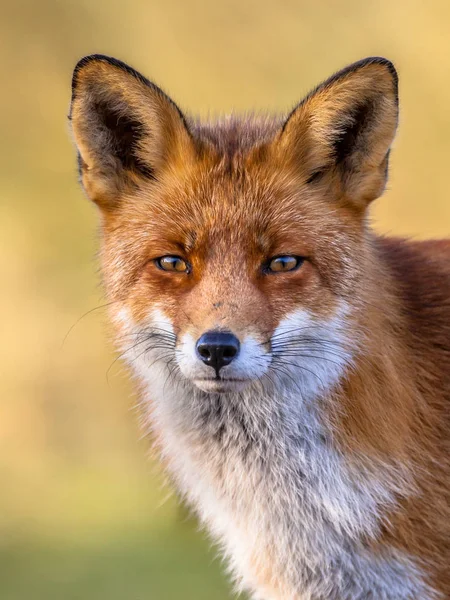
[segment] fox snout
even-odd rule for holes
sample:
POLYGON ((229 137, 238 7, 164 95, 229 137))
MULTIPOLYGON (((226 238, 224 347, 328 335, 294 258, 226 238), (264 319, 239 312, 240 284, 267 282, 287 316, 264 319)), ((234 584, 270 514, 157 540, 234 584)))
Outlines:
POLYGON ((243 334, 239 336, 230 330, 222 330, 217 328, 208 330, 197 337, 190 332, 180 335, 176 355, 179 368, 182 374, 199 388, 208 392, 222 392, 237 391, 244 388, 247 384, 264 376, 271 362, 270 352, 266 345, 260 342, 256 336, 243 334))

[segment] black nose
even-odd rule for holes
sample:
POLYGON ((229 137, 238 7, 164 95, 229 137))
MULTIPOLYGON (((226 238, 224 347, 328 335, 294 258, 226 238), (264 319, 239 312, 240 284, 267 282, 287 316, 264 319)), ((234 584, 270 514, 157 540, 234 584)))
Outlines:
POLYGON ((197 342, 196 349, 199 356, 204 363, 214 368, 217 375, 221 368, 231 363, 238 354, 240 347, 240 343, 236 336, 229 332, 211 331, 202 335, 197 342))

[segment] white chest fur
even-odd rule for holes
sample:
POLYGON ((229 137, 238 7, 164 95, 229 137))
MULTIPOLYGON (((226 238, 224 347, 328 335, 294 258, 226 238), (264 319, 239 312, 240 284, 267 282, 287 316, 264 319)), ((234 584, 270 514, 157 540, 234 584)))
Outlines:
POLYGON ((250 590, 256 600, 426 600, 434 597, 426 587, 412 560, 389 548, 375 555, 363 541, 376 538, 384 511, 394 506, 396 493, 405 493, 407 487, 399 473, 358 464, 351 468, 333 446, 315 408, 292 395, 256 396, 255 391, 237 395, 215 396, 180 388, 164 392, 152 377, 151 394, 154 407, 152 414, 163 437, 164 450, 179 488, 196 508, 200 517, 221 545, 240 587, 250 590))

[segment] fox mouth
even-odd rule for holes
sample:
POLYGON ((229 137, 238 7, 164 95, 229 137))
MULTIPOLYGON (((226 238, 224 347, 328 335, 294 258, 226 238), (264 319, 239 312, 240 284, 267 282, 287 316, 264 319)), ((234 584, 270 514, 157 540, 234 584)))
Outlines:
POLYGON ((226 378, 217 377, 215 378, 197 378, 193 380, 194 384, 203 391, 213 393, 219 393, 234 392, 242 390, 250 381, 250 379, 226 378))

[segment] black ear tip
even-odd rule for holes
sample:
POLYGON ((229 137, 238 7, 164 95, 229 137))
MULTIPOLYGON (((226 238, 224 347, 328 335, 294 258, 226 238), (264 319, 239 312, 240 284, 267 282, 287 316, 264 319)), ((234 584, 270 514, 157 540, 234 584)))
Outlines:
POLYGON ((398 101, 398 73, 393 63, 389 60, 383 57, 375 56, 367 57, 349 65, 336 73, 322 85, 326 86, 334 83, 335 81, 347 76, 360 70, 368 67, 371 65, 377 65, 381 67, 389 73, 393 86, 393 90, 397 103, 398 101))
POLYGON ((397 84, 398 80, 398 75, 395 67, 393 63, 389 60, 383 57, 376 56, 372 56, 360 60, 351 64, 346 67, 341 71, 340 71, 335 75, 341 75, 351 73, 359 70, 359 69, 367 67, 371 65, 378 65, 385 68, 388 71, 392 78, 397 84))
POLYGON ((93 62, 101 62, 116 66, 123 68, 130 68, 120 61, 112 57, 100 54, 92 54, 82 57, 77 63, 74 69, 72 79, 72 90, 75 90, 78 82, 78 76, 81 70, 85 68, 88 65, 93 62))
POLYGON ((398 83, 398 74, 393 62, 386 58, 382 57, 370 57, 362 61, 368 64, 377 64, 386 68, 396 83, 398 83))
POLYGON ((399 80, 398 73, 393 63, 389 60, 385 58, 381 57, 375 57, 371 60, 376 63, 381 65, 387 69, 392 79, 394 95, 395 97, 395 101, 398 106, 399 100, 399 80))
POLYGON ((72 102, 74 98, 79 79, 80 72, 88 65, 92 63, 100 62, 121 70, 130 75, 141 83, 147 86, 153 86, 144 76, 124 62, 118 59, 102 54, 92 54, 81 58, 75 66, 72 78, 72 102))
POLYGON ((74 70, 74 74, 77 74, 84 67, 92 62, 102 62, 117 67, 127 70, 132 68, 125 63, 116 58, 101 54, 93 54, 82 57, 77 63, 74 70))
POLYGON ((398 97, 398 74, 393 62, 383 57, 373 56, 375 57, 369 57, 355 63, 348 68, 355 71, 357 68, 364 67, 370 65, 378 65, 385 68, 389 73, 391 77, 393 84, 394 88, 395 96, 398 97))

